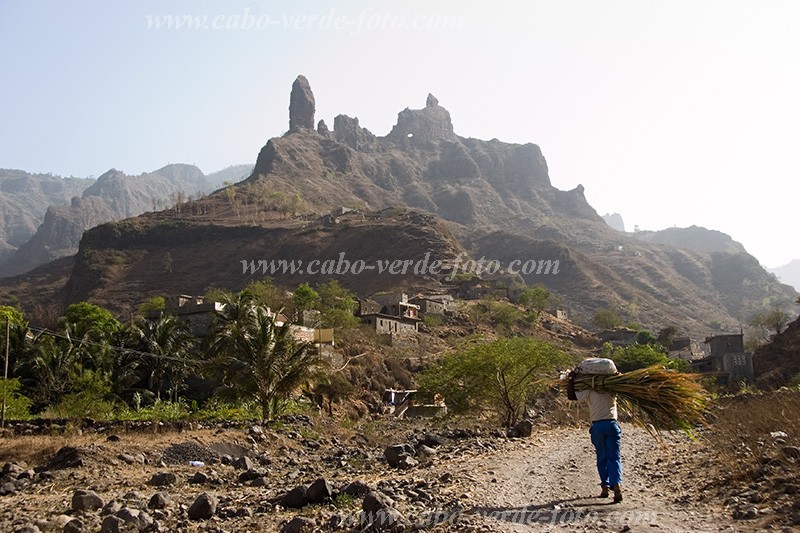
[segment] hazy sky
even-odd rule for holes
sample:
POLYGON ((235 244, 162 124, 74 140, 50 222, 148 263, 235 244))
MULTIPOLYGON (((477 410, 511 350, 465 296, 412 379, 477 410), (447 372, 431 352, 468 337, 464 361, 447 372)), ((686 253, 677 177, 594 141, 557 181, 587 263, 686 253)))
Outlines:
POLYGON ((263 143, 287 130, 289 89, 297 74, 307 75, 316 96, 317 115, 331 126, 337 113, 355 116, 376 135, 387 134, 401 109, 423 107, 429 91, 450 111, 456 132, 463 136, 540 145, 548 162, 552 183, 562 190, 584 184, 586 197, 599 213, 620 212, 628 230, 700 225, 731 234, 766 266, 777 266, 800 256, 800 241, 797 237, 800 119, 800 1, 561 0, 504 2, 435 1, 239 2, 186 1, 154 2, 0 0, 0 167, 65 175, 98 176, 113 166, 133 175, 174 162, 194 163, 207 173, 238 163, 253 163, 263 143), (163 15, 174 15, 171 28, 163 15))

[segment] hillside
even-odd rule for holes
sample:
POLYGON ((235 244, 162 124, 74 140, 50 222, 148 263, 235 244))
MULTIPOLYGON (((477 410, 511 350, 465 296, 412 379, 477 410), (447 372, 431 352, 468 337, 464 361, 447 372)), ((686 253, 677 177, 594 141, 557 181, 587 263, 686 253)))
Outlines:
MULTIPOLYGON (((338 114, 330 131, 322 120, 315 125, 315 100, 305 77, 296 79, 290 98, 290 130, 282 137, 270 139, 260 152, 250 178, 205 197, 119 223, 103 225, 85 233, 68 283, 54 302, 63 305, 86 298, 124 313, 149 296, 180 293, 202 293, 213 287, 239 289, 255 277, 242 274, 242 260, 279 259, 309 261, 344 256, 369 262, 387 259, 421 260, 428 251, 443 260, 496 259, 506 268, 514 261, 541 260, 560 261, 558 274, 527 276, 527 283, 543 283, 556 294, 579 322, 587 325, 596 309, 613 308, 625 319, 656 329, 673 323, 688 334, 700 337, 720 328, 734 328, 764 304, 791 305, 798 296, 792 288, 781 284, 729 236, 703 228, 673 229, 650 235, 620 233, 609 226, 585 200, 582 185, 569 192, 552 187, 546 162, 538 146, 466 138, 455 135, 449 112, 430 94, 423 109, 404 109, 390 133, 380 138, 359 125, 358 119, 338 114), (359 209, 344 216, 323 216, 342 206, 359 209)), ((388 289, 448 288, 441 276, 397 276, 371 271, 358 275, 334 275, 360 296, 388 289)), ((331 278, 329 274, 283 276, 261 272, 290 288, 303 281, 320 282, 331 278)), ((23 305, 31 305, 30 296, 14 290, 23 305)), ((11 278, 1 283, 11 291, 18 282, 11 278)))
MULTIPOLYGON (((61 188, 76 193, 62 201, 52 201, 48 198, 40 198, 28 190, 17 187, 17 197, 25 202, 31 214, 40 208, 45 216, 31 233, 29 225, 21 235, 25 240, 16 239, 16 251, 9 246, 5 258, 0 261, 0 276, 11 276, 22 273, 54 259, 76 254, 83 231, 104 223, 128 218, 149 211, 163 209, 210 192, 219 187, 226 181, 239 181, 253 168, 248 165, 235 165, 206 176, 195 165, 171 164, 155 171, 134 176, 129 175, 112 168, 96 180, 61 180, 54 177, 48 188, 57 190, 61 188), (82 192, 73 191, 69 184, 85 186, 82 192)), ((56 200, 62 197, 54 196, 56 200)))
POLYGON ((0 265, 4 262, 16 249, 30 239, 44 219, 46 208, 50 205, 62 205, 69 202, 71 198, 80 194, 95 180, 78 178, 63 178, 49 174, 34 174, 14 169, 0 169, 0 265))

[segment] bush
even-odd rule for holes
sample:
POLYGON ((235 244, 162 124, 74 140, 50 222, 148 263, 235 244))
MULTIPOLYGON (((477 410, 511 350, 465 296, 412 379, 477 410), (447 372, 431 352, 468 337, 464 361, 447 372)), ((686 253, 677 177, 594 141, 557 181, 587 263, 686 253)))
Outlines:
POLYGON ((500 339, 492 342, 469 345, 460 351, 449 354, 420 375, 419 386, 422 396, 430 399, 437 393, 443 395, 450 411, 456 413, 462 413, 473 410, 489 409, 498 415, 505 424, 510 426, 516 422, 526 403, 534 394, 545 390, 557 368, 571 364, 571 357, 547 342, 521 337, 500 339))
POLYGON ((5 397, 5 418, 11 420, 24 420, 30 418, 30 412, 31 400, 19 392, 21 387, 19 379, 4 379, 0 378, 0 401, 5 397))
POLYGON ((653 346, 647 344, 643 345, 615 346, 607 343, 602 347, 601 356, 612 359, 620 372, 627 372, 655 365, 661 365, 667 368, 680 371, 687 371, 689 367, 689 363, 683 360, 671 358, 653 346))

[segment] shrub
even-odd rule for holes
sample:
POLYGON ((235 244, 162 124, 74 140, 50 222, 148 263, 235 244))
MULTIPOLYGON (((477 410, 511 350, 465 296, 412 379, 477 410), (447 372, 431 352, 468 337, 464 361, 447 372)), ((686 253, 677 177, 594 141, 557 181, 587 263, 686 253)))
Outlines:
POLYGON ((0 401, 5 397, 5 418, 12 420, 24 420, 30 418, 30 412, 31 400, 19 392, 21 387, 19 379, 0 379, 0 401))
POLYGON ((532 395, 545 389, 557 367, 570 365, 571 357, 547 342, 521 337, 500 339, 496 341, 471 345, 459 351, 448 354, 420 375, 419 385, 422 395, 430 399, 436 392, 443 395, 450 411, 460 413, 472 410, 489 409, 499 416, 503 423, 510 426, 516 422, 523 408, 532 395))

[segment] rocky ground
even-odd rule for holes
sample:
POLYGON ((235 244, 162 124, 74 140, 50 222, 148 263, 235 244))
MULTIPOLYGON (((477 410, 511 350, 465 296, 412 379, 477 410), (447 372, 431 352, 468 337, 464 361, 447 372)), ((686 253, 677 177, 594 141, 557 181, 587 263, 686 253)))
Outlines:
MULTIPOLYGON (((766 528, 792 530, 799 522, 792 483, 777 491, 727 479, 702 439, 694 442, 682 434, 666 434, 661 446, 643 430, 623 423, 624 500, 620 505, 599 497, 587 426, 556 428, 534 425, 530 437, 510 438, 498 430, 476 427, 456 427, 449 422, 376 421, 349 430, 331 419, 297 416, 262 426, 187 426, 180 430, 149 424, 134 429, 117 426, 67 430, 65 435, 7 435, 0 440, 0 464, 4 463, 0 485, 0 531, 113 531, 358 531, 371 524, 371 530, 492 531, 754 531, 766 528)), ((16 427, 17 432, 34 432, 35 428, 16 427)))

